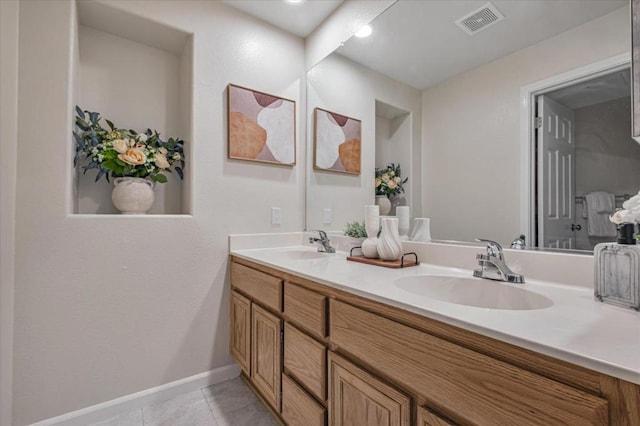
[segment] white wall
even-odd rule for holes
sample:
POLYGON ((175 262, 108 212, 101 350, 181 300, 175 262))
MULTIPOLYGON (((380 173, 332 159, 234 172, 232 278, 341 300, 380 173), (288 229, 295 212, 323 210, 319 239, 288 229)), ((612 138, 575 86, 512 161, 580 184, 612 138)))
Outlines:
MULTIPOLYGON (((376 99, 409 112, 415 118, 411 123, 411 137, 406 142, 410 147, 412 158, 420 160, 420 131, 419 126, 420 108, 420 91, 391 79, 334 53, 330 55, 308 72, 308 106, 307 119, 309 123, 313 123, 313 108, 318 107, 361 120, 362 124, 361 159, 361 175, 355 175, 313 170, 313 158, 309 159, 309 171, 307 181, 307 228, 342 231, 346 222, 355 220, 364 221, 364 205, 373 204, 375 195, 374 183, 376 129, 376 99), (323 224, 322 213, 324 208, 332 208, 334 222, 330 225, 323 224)), ((420 206, 419 195, 413 191, 411 195, 417 214, 420 206)), ((409 177, 411 183, 420 179, 419 168, 413 168, 413 175, 409 177)), ((313 143, 313 127, 309 126, 308 138, 310 150, 313 143)))
MULTIPOLYGON (((411 173, 412 166, 411 157, 411 131, 412 119, 410 114, 402 114, 392 118, 388 118, 380 115, 376 116, 375 168, 382 168, 391 163, 400 164, 403 179, 411 173)), ((406 192, 405 196, 410 203, 411 184, 417 184, 412 181, 408 181, 404 186, 406 192)))
MULTIPOLYGON (((181 126, 181 116, 184 110, 182 96, 190 97, 182 93, 180 86, 182 79, 181 60, 178 55, 82 25, 79 28, 79 77, 80 83, 78 105, 85 110, 100 112, 102 116, 114 122, 116 126, 142 132, 149 128, 159 131, 163 140, 173 137, 186 138, 187 127, 181 126)), ((103 179, 98 183, 94 182, 97 170, 78 174, 78 213, 118 213, 111 201, 112 184, 103 179)), ((155 200, 148 214, 172 214, 189 213, 188 207, 183 209, 182 196, 182 182, 175 173, 170 173, 166 184, 157 184, 155 190, 155 200)), ((185 72, 190 74, 191 66, 185 72)), ((191 91, 189 86, 185 92, 191 91)))
MULTIPOLYGON (((15 283, 14 425, 31 423, 223 366, 232 362, 228 352, 227 236, 231 233, 297 231, 303 227, 304 151, 298 150, 298 164, 295 168, 226 160, 226 85, 231 82, 297 100, 297 117, 304 117, 302 99, 304 92, 304 42, 216 2, 188 1, 109 1, 111 5, 194 34, 193 135, 187 143, 192 155, 191 216, 154 216, 140 217, 71 215, 71 165, 74 83, 71 78, 74 60, 75 7, 72 1, 40 1, 20 3, 20 73, 18 118, 15 283), (282 225, 274 228, 269 222, 270 206, 282 207, 282 225)), ((298 120, 298 143, 305 133, 304 120, 298 120)))
POLYGON ((628 7, 616 11, 557 36, 465 73, 424 91, 422 96, 423 112, 423 214, 431 218, 432 238, 468 241, 478 237, 492 239, 508 244, 520 231, 520 141, 519 116, 520 87, 630 50, 630 20, 628 7))
POLYGON ((17 130, 18 38, 18 24, 19 4, 17 0, 0 1, 0 84, 0 165, 0 333, 0 425, 10 425, 12 416, 13 354, 14 276, 15 213, 16 183, 17 130))

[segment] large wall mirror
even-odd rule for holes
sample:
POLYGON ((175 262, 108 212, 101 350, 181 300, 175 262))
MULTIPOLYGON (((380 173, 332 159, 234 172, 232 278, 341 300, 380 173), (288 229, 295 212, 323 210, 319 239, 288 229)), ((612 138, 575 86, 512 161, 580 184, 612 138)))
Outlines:
POLYGON ((347 221, 362 220, 364 205, 374 203, 374 169, 390 163, 400 163, 407 181, 404 202, 411 207, 411 217, 430 217, 433 239, 465 242, 487 237, 507 246, 522 233, 530 246, 590 250, 599 242, 612 240, 612 228, 604 224, 602 209, 613 208, 640 189, 640 146, 631 137, 631 89, 630 66, 631 33, 629 0, 556 0, 436 1, 400 0, 371 22, 372 34, 365 38, 353 37, 308 72, 308 160, 306 228, 341 231, 347 221), (336 173, 313 169, 314 107, 362 120, 361 174, 336 173), (574 150, 566 154, 554 145, 561 137, 574 150), (535 129, 545 119, 549 126, 533 130, 529 142, 526 128, 535 129), (607 203, 609 193, 612 205, 593 209, 594 201, 607 203), (553 142, 538 140, 546 132, 553 135, 553 142), (529 101, 523 101, 523 89, 531 87, 529 101), (525 106, 531 110, 531 116, 523 115, 525 106))

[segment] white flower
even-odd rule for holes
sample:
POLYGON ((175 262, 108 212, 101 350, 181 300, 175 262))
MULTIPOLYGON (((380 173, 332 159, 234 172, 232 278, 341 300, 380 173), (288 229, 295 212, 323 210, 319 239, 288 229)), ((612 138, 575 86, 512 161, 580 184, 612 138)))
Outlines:
POLYGON ((98 162, 102 162, 104 157, 103 156, 102 154, 98 154, 97 156, 97 160, 98 162))
POLYGON ((144 143, 146 142, 148 138, 146 134, 138 134, 137 139, 140 142, 144 143))
POLYGON ((399 184, 401 182, 401 178, 397 176, 393 179, 396 184, 399 184))
POLYGON ((162 147, 161 146, 158 150, 158 152, 164 155, 166 155, 168 152, 166 148, 162 147))
POLYGON ((640 222, 640 191, 638 194, 625 201, 623 204, 623 209, 616 211, 612 217, 609 217, 611 221, 617 224, 623 223, 627 223, 640 222))
POLYGON ((165 156, 161 153, 155 153, 153 159, 155 163, 158 167, 162 169, 166 169, 170 167, 170 165, 167 160, 165 156))
POLYGON ((385 173, 385 174, 382 175, 381 180, 386 183, 389 181, 389 175, 385 173))
POLYGON ((394 180, 390 180, 387 184, 389 189, 395 189, 397 186, 396 182, 394 180))
POLYGON ((143 152, 135 148, 131 148, 124 153, 118 154, 118 158, 124 162, 131 165, 140 165, 145 163, 147 159, 143 152))
POLYGON ((629 223, 633 223, 634 219, 630 211, 625 209, 622 209, 617 211, 611 216, 610 217, 610 221, 616 224, 629 223))
POLYGON ((181 157, 180 153, 176 152, 172 155, 172 159, 176 161, 180 160, 181 158, 181 157))
POLYGON ((115 151, 121 154, 123 154, 127 151, 128 147, 128 142, 124 140, 120 139, 117 139, 112 141, 112 145, 115 151))
POLYGON ((623 208, 629 210, 634 210, 640 208, 640 191, 638 194, 632 197, 623 203, 623 208))
POLYGON ((98 150, 95 146, 91 151, 92 155, 96 155, 98 152, 98 150))

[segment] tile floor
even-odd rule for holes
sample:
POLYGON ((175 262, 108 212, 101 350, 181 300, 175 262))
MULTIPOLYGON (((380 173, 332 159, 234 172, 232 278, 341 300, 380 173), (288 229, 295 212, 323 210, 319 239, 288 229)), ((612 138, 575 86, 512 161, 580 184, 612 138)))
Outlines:
POLYGON ((267 409, 262 404, 240 377, 178 396, 172 399, 155 403, 132 412, 123 414, 90 426, 269 426, 278 424, 267 409))

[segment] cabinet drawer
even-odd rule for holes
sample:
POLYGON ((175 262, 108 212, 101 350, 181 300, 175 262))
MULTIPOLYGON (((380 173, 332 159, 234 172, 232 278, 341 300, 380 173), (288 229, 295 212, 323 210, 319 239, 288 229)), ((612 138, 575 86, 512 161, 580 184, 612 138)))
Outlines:
POLYGON ((282 309, 282 280, 272 276, 237 263, 233 262, 231 265, 231 283, 233 287, 241 291, 254 299, 263 305, 280 312, 282 309))
POLYGON ((455 426, 454 424, 444 419, 427 409, 423 407, 417 406, 417 426, 455 426))
POLYGON ((441 412, 456 421, 478 425, 515 424, 530 425, 570 424, 575 425, 609 425, 608 404, 606 400, 443 340, 401 324, 337 301, 330 301, 330 333, 331 341, 367 364, 393 378, 404 387, 423 397, 441 412))
POLYGON ((288 323, 285 323, 284 350, 284 365, 285 371, 294 377, 314 395, 321 401, 326 401, 326 348, 312 338, 306 335, 288 323))
POLYGON ((288 319, 305 329, 316 336, 323 338, 326 336, 326 297, 322 295, 288 282, 285 285, 284 308, 284 312, 288 319))
POLYGON ((289 377, 285 373, 282 376, 282 416, 288 426, 324 426, 325 423, 326 409, 320 405, 289 377))

